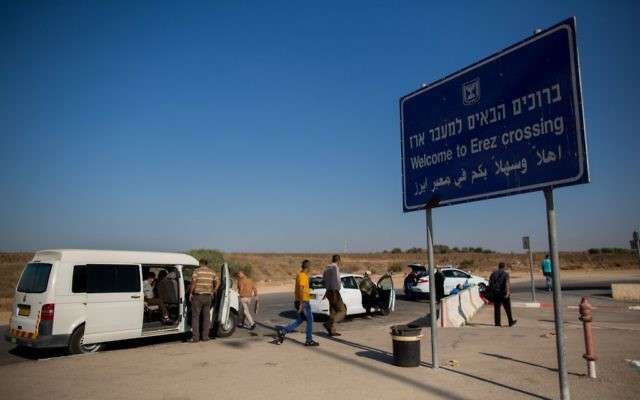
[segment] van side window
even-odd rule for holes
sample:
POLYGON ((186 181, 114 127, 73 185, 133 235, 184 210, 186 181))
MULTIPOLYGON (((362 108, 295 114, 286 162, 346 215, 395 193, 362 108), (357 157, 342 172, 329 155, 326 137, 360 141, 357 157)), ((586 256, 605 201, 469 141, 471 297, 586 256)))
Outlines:
POLYGON ((134 265, 87 265, 87 293, 111 293, 134 292, 140 292, 140 274, 139 267, 134 265))
POLYGON ((87 289, 87 280, 86 265, 77 265, 73 268, 72 291, 74 293, 86 293, 87 289))

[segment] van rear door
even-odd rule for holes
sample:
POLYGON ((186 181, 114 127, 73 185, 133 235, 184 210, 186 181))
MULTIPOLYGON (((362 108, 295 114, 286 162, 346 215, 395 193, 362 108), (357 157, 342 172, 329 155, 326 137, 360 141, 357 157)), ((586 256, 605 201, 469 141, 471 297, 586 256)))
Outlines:
MULTIPOLYGON (((18 338, 25 339, 35 339, 38 335, 39 323, 42 317, 43 307, 46 302, 48 289, 52 284, 50 278, 53 265, 49 263, 43 263, 35 262, 27 264, 23 271, 17 286, 14 298, 14 307, 10 324, 10 335, 18 338)), ((53 316, 53 305, 47 305, 44 312, 53 316)), ((47 314, 43 317, 47 318, 47 314)))
POLYGON ((86 344, 99 343, 107 341, 139 337, 142 329, 144 307, 141 280, 141 265, 116 265, 94 264, 87 266, 87 309, 84 342, 86 344))

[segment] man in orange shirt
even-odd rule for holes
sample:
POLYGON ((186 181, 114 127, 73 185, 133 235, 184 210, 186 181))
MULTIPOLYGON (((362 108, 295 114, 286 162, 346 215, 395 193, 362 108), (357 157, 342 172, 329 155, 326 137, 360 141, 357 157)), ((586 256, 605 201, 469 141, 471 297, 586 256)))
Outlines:
POLYGON ((309 280, 308 272, 309 270, 310 264, 309 260, 303 260, 301 267, 301 271, 297 274, 295 288, 295 302, 298 313, 297 319, 287 326, 277 330, 277 344, 281 344, 284 340, 286 334, 295 330, 302 322, 306 320, 306 339, 305 346, 319 346, 319 343, 314 341, 312 336, 313 320, 313 316, 310 305, 309 280))

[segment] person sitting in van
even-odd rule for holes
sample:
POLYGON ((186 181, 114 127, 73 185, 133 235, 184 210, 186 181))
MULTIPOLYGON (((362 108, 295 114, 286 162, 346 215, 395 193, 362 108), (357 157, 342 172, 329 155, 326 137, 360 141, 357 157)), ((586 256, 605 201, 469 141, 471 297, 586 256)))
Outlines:
POLYGON ((175 271, 172 271, 168 273, 164 270, 158 275, 163 278, 156 283, 155 288, 158 297, 166 304, 178 304, 179 302, 178 288, 177 275, 175 271), (165 275, 161 273, 165 271, 165 275))
POLYGON ((159 306, 163 315, 163 322, 170 323, 170 321, 166 307, 162 299, 154 297, 154 282, 156 277, 155 273, 150 271, 146 273, 143 283, 144 300, 147 305, 155 305, 159 306))

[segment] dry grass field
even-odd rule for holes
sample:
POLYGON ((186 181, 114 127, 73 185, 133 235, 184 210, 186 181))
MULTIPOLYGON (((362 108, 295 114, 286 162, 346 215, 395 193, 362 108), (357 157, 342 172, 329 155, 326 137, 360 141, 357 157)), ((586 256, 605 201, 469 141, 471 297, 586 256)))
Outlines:
MULTIPOLYGON (((250 265, 253 278, 265 285, 291 282, 298 270, 302 260, 308 259, 312 262, 312 273, 320 273, 326 264, 330 262, 331 254, 273 253, 268 254, 254 253, 225 253, 224 258, 231 263, 240 266, 250 265)), ((527 254, 521 253, 484 253, 451 252, 434 255, 437 265, 452 264, 473 272, 486 275, 501 261, 506 262, 514 272, 527 272, 529 267, 527 254)), ((350 253, 342 255, 344 271, 353 272, 371 271, 376 275, 390 270, 400 275, 407 272, 406 265, 413 262, 424 263, 426 259, 426 253, 401 253, 397 254, 385 253, 350 253)), ((632 254, 590 254, 586 252, 561 252, 561 264, 563 270, 600 270, 637 268, 637 262, 632 254)), ((22 268, 32 257, 33 253, 0 253, 0 309, 8 309, 22 268)), ((544 253, 534 253, 534 264, 538 266, 544 253)))
MULTIPOLYGON (((247 253, 226 253, 224 259, 243 265, 250 264, 252 268, 254 278, 259 281, 274 282, 288 281, 298 272, 300 264, 303 259, 309 259, 312 264, 312 272, 321 272, 325 265, 330 262, 331 254, 269 254, 247 253)), ((450 253, 435 254, 435 262, 439 265, 452 265, 477 273, 487 273, 496 267, 498 263, 502 261, 507 263, 513 272, 529 272, 529 263, 527 253, 450 253)), ((349 253, 341 255, 343 263, 343 270, 350 272, 360 272, 369 270, 376 274, 391 270, 395 273, 405 274, 407 270, 406 265, 413 263, 426 263, 426 253, 401 253, 397 254, 385 253, 349 253)), ((637 268, 637 262, 633 255, 628 253, 620 254, 590 254, 586 252, 561 252, 561 270, 592 270, 637 268)), ((534 265, 538 267, 545 253, 534 253, 534 265)))

